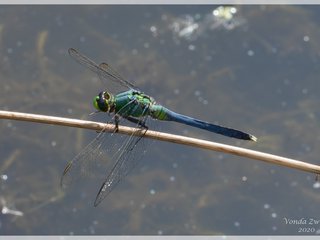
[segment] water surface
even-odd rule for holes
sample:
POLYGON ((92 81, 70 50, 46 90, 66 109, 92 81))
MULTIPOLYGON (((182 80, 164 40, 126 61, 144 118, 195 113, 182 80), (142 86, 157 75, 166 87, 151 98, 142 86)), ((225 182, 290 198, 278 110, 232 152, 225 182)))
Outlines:
MULTIPOLYGON (((215 18, 211 13, 219 6, 0 6, 0 109, 104 121, 106 116, 88 116, 95 109, 91 106, 92 98, 105 87, 95 75, 74 62, 67 54, 68 47, 75 47, 98 62, 109 61, 124 77, 168 107, 187 115, 247 131, 259 137, 257 143, 242 142, 173 123, 159 123, 160 130, 254 149, 319 164, 319 65, 320 40, 318 6, 236 6, 237 13, 229 20, 215 18)), ((12 212, 0 212, 0 234, 140 234, 231 234, 235 235, 278 234, 302 234, 298 229, 305 227, 319 233, 320 224, 288 224, 285 220, 319 219, 319 185, 312 174, 234 156, 166 143, 154 142, 148 146, 147 152, 140 164, 96 209, 92 203, 101 183, 94 180, 84 181, 76 187, 62 190, 59 184, 64 165, 95 137, 95 132, 70 128, 0 120, 0 206, 12 212)))

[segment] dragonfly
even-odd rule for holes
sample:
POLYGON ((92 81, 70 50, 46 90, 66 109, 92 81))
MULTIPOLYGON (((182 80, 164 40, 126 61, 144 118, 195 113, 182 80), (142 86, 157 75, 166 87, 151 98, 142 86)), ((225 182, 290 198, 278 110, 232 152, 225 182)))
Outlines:
POLYGON ((94 206, 98 206, 101 202, 126 176, 137 164, 141 158, 142 150, 137 146, 141 145, 143 135, 149 130, 148 123, 149 119, 164 121, 171 121, 187 125, 229 137, 244 140, 257 141, 256 137, 248 133, 207 122, 175 112, 157 103, 154 98, 141 91, 130 82, 126 80, 106 62, 98 64, 74 48, 68 50, 69 55, 77 62, 94 72, 108 86, 93 99, 93 105, 97 112, 102 112, 112 116, 110 122, 115 123, 115 128, 113 132, 100 131, 96 137, 85 147, 66 165, 61 178, 61 185, 66 186, 86 172, 86 168, 95 164, 100 168, 99 163, 101 159, 105 158, 106 148, 114 149, 110 153, 113 166, 104 175, 104 179, 94 202, 94 206), (133 133, 122 140, 120 146, 112 147, 113 136, 117 133, 119 123, 123 120, 133 123, 137 130, 140 134, 133 133), (124 90, 117 92, 111 92, 113 87, 124 90))

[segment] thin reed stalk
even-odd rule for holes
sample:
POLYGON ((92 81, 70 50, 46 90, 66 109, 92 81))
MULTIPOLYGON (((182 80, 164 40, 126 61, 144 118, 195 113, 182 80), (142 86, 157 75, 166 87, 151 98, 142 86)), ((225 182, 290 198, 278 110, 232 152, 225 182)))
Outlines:
MULTIPOLYGON (((320 174, 320 166, 293 159, 288 158, 266 153, 229 145, 183 136, 149 130, 145 134, 144 131, 139 132, 136 128, 123 126, 119 126, 118 134, 127 134, 129 135, 135 132, 137 135, 141 134, 145 137, 153 139, 191 146, 215 151, 227 153, 252 159, 266 162, 312 173, 320 174)), ((99 131, 103 130, 110 132, 114 131, 115 125, 83 120, 58 117, 26 113, 7 111, 0 111, 0 119, 6 119, 32 122, 80 128, 89 129, 99 131)))

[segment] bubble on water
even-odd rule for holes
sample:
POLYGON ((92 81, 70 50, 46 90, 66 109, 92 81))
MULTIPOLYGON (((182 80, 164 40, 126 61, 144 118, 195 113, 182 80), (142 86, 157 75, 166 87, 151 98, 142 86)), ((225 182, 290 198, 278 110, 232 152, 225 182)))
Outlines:
POLYGON ((150 28, 151 34, 152 32, 153 37, 157 37, 158 36, 158 32, 156 27, 155 26, 151 26, 150 28))
POLYGON ((170 176, 170 178, 169 178, 171 182, 174 182, 175 181, 175 177, 174 176, 170 176))
POLYGON ((320 182, 318 181, 314 183, 313 186, 314 189, 319 189, 320 187, 320 182))
POLYGON ((268 204, 264 204, 264 209, 269 209, 270 207, 270 205, 268 204))
POLYGON ((58 144, 57 143, 56 141, 52 141, 51 144, 52 147, 54 147, 58 144))
POLYGON ((201 94, 202 93, 198 90, 197 89, 194 93, 195 96, 200 96, 201 94))
POLYGON ((175 95, 179 95, 180 91, 179 89, 174 89, 174 93, 175 95))
POLYGON ((304 36, 303 39, 303 41, 308 42, 309 42, 310 38, 309 36, 304 36))
POLYGON ((305 89, 302 89, 302 94, 307 94, 308 93, 308 89, 307 88, 303 88, 305 89))
POLYGON ((151 195, 155 195, 156 191, 153 189, 151 189, 150 192, 151 195))
POLYGON ((22 41, 17 41, 16 43, 17 47, 21 47, 23 45, 22 41))
POLYGON ((236 227, 240 227, 240 223, 237 221, 235 222, 234 223, 235 228, 236 227))
POLYGON ((158 29, 154 26, 151 26, 150 29, 151 32, 156 32, 157 30, 158 29))
POLYGON ((196 46, 195 48, 195 45, 192 45, 192 44, 188 46, 188 49, 191 51, 195 50, 196 46))
POLYGON ((255 55, 253 54, 255 54, 253 50, 248 50, 247 53, 247 55, 251 57, 255 55))

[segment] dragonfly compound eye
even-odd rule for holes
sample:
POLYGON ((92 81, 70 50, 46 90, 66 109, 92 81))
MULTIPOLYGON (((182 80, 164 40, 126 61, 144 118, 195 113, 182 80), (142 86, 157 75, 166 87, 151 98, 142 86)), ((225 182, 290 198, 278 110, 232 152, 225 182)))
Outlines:
POLYGON ((109 105, 107 99, 104 98, 104 92, 100 92, 102 93, 98 93, 100 94, 94 98, 93 103, 94 107, 99 111, 108 112, 109 108, 109 105))

